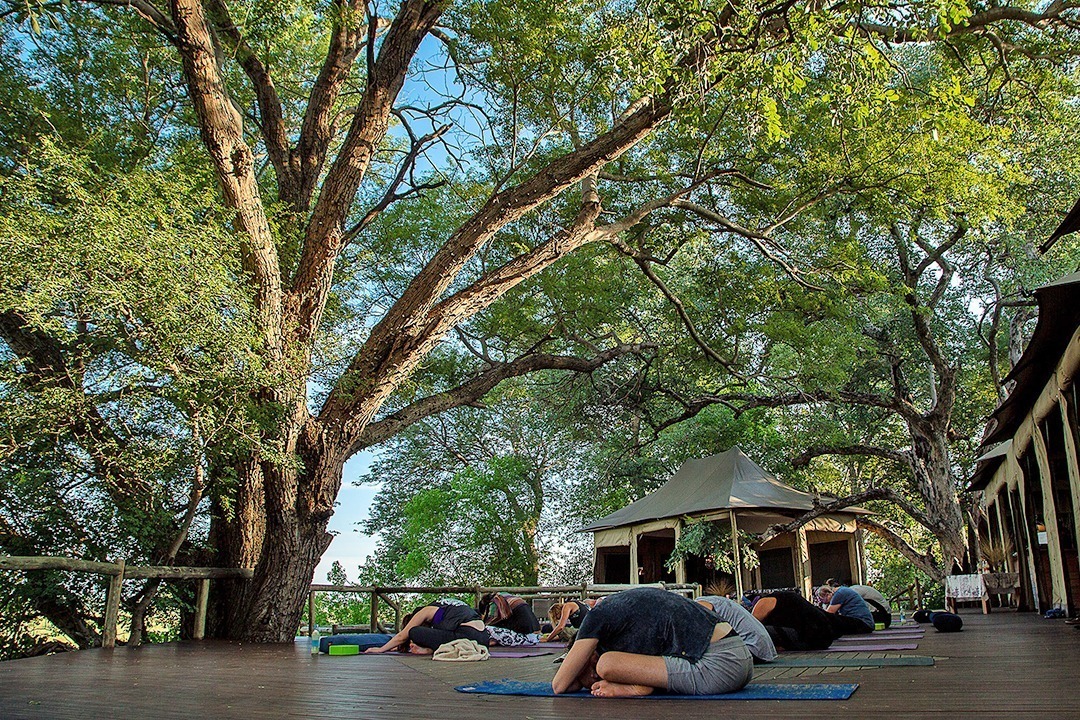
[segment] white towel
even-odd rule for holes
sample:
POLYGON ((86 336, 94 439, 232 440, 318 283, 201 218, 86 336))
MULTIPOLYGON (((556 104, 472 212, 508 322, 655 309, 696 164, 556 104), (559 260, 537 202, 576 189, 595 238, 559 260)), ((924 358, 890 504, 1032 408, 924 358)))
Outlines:
POLYGON ((433 660, 444 661, 481 661, 489 659, 490 655, 488 649, 472 640, 460 638, 440 646, 433 655, 433 660))

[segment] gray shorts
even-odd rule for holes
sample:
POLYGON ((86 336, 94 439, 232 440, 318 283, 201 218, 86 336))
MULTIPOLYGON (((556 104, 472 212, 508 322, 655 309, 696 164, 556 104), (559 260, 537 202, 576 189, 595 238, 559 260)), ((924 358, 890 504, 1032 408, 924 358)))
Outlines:
POLYGON ((668 690, 673 693, 691 695, 720 694, 737 691, 749 683, 753 675, 753 660, 744 642, 738 634, 733 633, 728 636, 710 644, 705 654, 695 662, 679 657, 664 656, 668 677, 668 690))

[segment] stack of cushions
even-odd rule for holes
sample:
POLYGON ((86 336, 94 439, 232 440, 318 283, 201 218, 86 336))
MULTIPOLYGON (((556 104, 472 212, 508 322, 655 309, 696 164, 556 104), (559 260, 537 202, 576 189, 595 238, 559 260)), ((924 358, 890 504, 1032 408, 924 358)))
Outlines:
POLYGON ((963 622, 959 616, 953 613, 938 611, 918 610, 912 615, 913 619, 920 623, 931 623, 940 632, 957 632, 962 630, 963 622))
POLYGON ((963 622, 961 618, 956 614, 945 612, 936 612, 931 614, 931 622, 939 632, 957 632, 962 630, 963 622))

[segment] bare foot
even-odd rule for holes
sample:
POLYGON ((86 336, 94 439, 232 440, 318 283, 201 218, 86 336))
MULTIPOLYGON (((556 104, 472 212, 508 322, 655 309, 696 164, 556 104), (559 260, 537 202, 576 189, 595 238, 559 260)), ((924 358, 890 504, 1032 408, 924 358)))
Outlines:
POLYGON ((601 680, 591 685, 591 692, 594 696, 601 697, 639 697, 649 695, 654 692, 654 688, 646 685, 639 685, 615 683, 607 680, 601 680))
POLYGON ((422 647, 415 644, 411 644, 408 651, 410 654, 423 655, 430 655, 434 653, 434 649, 426 648, 422 647))

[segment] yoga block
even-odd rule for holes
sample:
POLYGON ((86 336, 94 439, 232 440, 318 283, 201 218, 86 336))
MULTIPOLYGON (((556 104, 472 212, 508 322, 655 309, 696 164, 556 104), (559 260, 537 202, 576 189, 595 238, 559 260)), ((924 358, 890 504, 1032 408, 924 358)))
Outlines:
POLYGON ((878 622, 880 623, 875 623, 875 625, 874 630, 879 631, 886 629, 884 623, 882 622, 878 622))
POLYGON ((332 656, 339 655, 359 655, 359 645, 341 644, 339 645, 331 645, 328 649, 328 654, 332 656))

